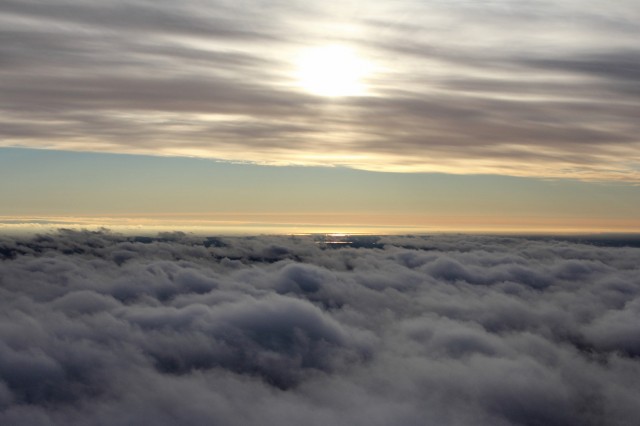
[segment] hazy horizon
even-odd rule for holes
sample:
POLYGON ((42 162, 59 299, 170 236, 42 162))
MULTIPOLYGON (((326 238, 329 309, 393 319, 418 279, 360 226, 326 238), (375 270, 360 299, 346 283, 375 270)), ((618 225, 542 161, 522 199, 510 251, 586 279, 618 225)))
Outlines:
POLYGON ((0 230, 52 222, 75 227, 155 228, 208 229, 213 231, 250 233, 361 232, 419 233, 430 232, 549 233, 640 232, 640 186, 616 182, 587 182, 570 179, 539 179, 492 175, 456 175, 432 173, 395 173, 355 170, 343 167, 277 166, 222 162, 205 159, 8 148, 0 148, 0 192, 3 202, 0 212, 0 230))

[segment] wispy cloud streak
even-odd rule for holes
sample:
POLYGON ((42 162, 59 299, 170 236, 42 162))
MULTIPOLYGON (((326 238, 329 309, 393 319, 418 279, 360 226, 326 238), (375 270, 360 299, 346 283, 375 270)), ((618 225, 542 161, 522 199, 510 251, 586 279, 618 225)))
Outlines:
POLYGON ((640 11, 634 1, 594 2, 495 1, 479 4, 468 2, 380 2, 364 8, 353 2, 313 7, 302 2, 242 3, 188 1, 177 4, 169 2, 8 1, 0 5, 0 112, 1 145, 171 155, 189 155, 272 164, 335 164, 374 170, 479 173, 633 181, 639 181, 640 147, 638 123, 640 53, 635 42, 640 36, 640 11), (306 48, 331 43, 350 44, 376 65, 376 72, 369 77, 370 96, 326 100, 301 91, 294 78, 295 57, 306 48))

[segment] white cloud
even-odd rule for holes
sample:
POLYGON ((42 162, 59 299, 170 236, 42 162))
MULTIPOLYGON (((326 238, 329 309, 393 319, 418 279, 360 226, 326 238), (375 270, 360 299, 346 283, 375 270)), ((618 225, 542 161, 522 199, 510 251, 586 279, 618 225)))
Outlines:
POLYGON ((0 238, 0 419, 3 424, 110 425, 153 422, 157 424, 352 424, 535 425, 539 424, 630 425, 637 416, 640 376, 638 336, 640 289, 637 261, 640 249, 601 238, 588 241, 462 236, 364 238, 351 247, 330 248, 309 237, 204 238, 177 233, 164 233, 155 238, 132 238, 106 232, 61 231, 57 234, 0 238))

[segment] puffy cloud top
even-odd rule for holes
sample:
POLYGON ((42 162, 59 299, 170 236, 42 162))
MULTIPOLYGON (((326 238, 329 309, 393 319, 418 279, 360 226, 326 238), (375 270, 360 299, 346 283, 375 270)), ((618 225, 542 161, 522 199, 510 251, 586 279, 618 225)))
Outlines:
POLYGON ((118 425, 148 423, 163 425, 333 424, 344 425, 432 424, 449 425, 633 425, 640 414, 637 403, 640 394, 640 248, 604 240, 572 240, 460 236, 355 238, 350 244, 332 245, 316 237, 199 237, 173 232, 153 237, 128 237, 106 232, 61 231, 55 234, 0 240, 0 423, 15 425, 118 425))

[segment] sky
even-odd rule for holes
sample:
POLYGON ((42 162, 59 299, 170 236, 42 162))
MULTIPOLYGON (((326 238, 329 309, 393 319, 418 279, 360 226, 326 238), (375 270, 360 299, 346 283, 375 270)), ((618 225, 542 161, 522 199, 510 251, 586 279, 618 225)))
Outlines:
POLYGON ((637 118, 640 107, 640 3, 632 0, 588 1, 342 1, 338 2, 185 0, 181 1, 3 0, 0 7, 0 225, 4 230, 21 223, 59 223, 263 226, 294 231, 351 229, 525 231, 640 231, 640 125, 637 118))

